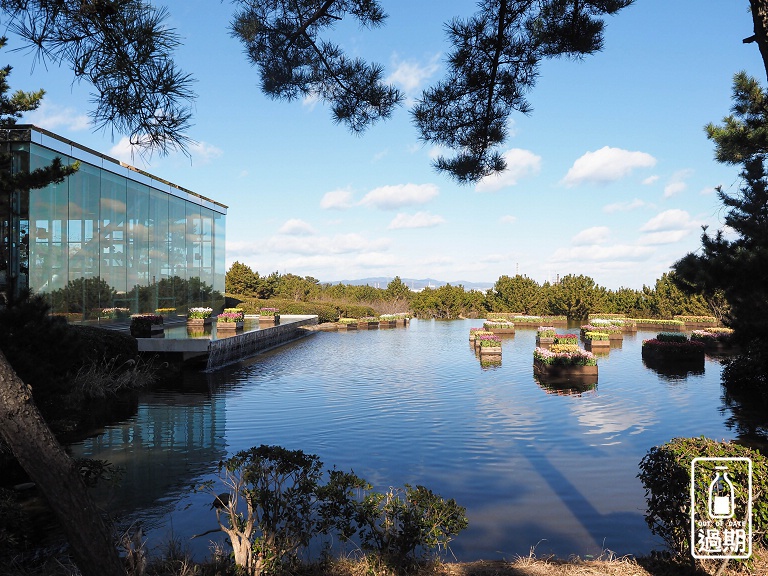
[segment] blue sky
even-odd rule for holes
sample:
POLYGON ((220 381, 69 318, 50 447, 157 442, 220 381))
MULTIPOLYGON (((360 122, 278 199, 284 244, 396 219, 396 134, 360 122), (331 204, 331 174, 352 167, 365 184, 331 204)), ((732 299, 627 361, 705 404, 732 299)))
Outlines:
MULTIPOLYGON (((765 81, 757 46, 741 42, 753 32, 747 0, 641 0, 608 21, 604 51, 581 61, 561 60, 545 63, 530 98, 532 115, 514 115, 504 150, 510 168, 502 177, 472 186, 460 186, 432 169, 431 160, 438 151, 419 142, 406 106, 359 137, 334 124, 324 104, 310 101, 278 102, 261 95, 258 75, 228 31, 233 6, 226 2, 191 0, 166 4, 183 43, 176 62, 197 79, 191 159, 179 154, 145 160, 132 154, 122 135, 98 131, 88 124, 89 85, 73 83, 70 71, 36 63, 12 35, 2 57, 15 67, 10 79, 12 89, 46 89, 44 105, 25 120, 136 166, 229 206, 227 221, 227 267, 238 260, 264 275, 276 271, 313 276, 324 281, 380 276, 494 283, 500 275, 524 274, 540 282, 568 274, 587 274, 607 288, 650 286, 677 259, 700 246, 701 225, 720 229, 724 212, 713 190, 719 185, 734 193, 739 188, 738 168, 717 164, 703 128, 707 122, 719 122, 731 109, 732 76, 742 69, 765 81)), ((342 24, 331 36, 350 53, 383 64, 389 78, 412 100, 442 75, 447 46, 442 24, 452 18, 471 16, 477 5, 471 0, 383 1, 389 17, 386 27, 371 32, 342 24)))

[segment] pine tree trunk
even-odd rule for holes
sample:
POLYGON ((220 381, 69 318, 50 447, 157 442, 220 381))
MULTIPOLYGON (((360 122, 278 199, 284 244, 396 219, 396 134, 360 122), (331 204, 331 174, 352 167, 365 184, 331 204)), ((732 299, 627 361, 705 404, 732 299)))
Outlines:
POLYGON ((63 528, 68 539, 78 566, 84 576, 124 576, 125 574, 110 532, 91 499, 83 481, 73 462, 64 451, 55 438, 32 401, 30 389, 16 374, 0 350, 0 436, 6 442, 21 465, 46 498, 63 528))
POLYGON ((766 77, 768 80, 768 0, 750 0, 750 5, 753 19, 754 31, 754 37, 747 40, 756 42, 760 51, 766 73, 766 77))

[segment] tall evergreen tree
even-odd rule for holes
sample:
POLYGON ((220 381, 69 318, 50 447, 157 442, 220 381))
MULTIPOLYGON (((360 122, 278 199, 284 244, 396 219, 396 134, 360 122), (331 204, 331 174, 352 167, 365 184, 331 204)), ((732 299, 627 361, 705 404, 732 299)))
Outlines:
POLYGON ((724 375, 726 382, 736 382, 758 390, 768 402, 768 172, 765 167, 768 156, 768 94, 757 81, 742 72, 735 76, 732 114, 719 127, 711 124, 706 127, 708 137, 715 142, 717 159, 721 162, 742 166, 742 186, 735 195, 718 187, 718 196, 725 207, 724 228, 711 235, 704 230, 701 250, 685 256, 674 264, 676 282, 684 289, 712 295, 721 290, 731 307, 725 321, 735 329, 735 336, 742 346, 743 354, 726 368, 724 375))

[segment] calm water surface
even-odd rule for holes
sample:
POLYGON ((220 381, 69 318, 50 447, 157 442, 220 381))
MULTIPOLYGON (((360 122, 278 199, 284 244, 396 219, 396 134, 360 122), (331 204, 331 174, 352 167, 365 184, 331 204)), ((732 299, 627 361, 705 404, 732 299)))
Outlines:
POLYGON ((730 414, 721 401, 720 364, 708 357, 703 373, 666 376, 644 366, 640 353, 641 341, 655 334, 644 332, 625 336, 622 346, 599 358, 599 382, 596 389, 573 395, 545 389, 533 378, 532 361, 536 330, 522 329, 504 339, 502 366, 483 369, 468 343, 469 327, 482 325, 481 319, 446 322, 412 321, 408 328, 351 332, 319 333, 216 373, 189 376, 189 392, 159 391, 142 395, 136 416, 72 448, 75 455, 106 459, 125 469, 122 485, 107 495, 110 509, 125 523, 140 518, 151 545, 159 545, 171 535, 183 539, 198 558, 206 557, 212 536, 188 539, 217 526, 208 495, 190 493, 189 485, 214 477, 218 462, 237 451, 261 444, 276 444, 317 454, 326 465, 354 471, 382 490, 395 486, 422 484, 466 507, 470 526, 450 546, 458 560, 512 558, 536 548, 536 554, 595 555, 606 549, 622 554, 643 554, 660 545, 643 522, 644 492, 637 476, 639 461, 650 448, 677 436, 735 437, 725 423, 730 414))

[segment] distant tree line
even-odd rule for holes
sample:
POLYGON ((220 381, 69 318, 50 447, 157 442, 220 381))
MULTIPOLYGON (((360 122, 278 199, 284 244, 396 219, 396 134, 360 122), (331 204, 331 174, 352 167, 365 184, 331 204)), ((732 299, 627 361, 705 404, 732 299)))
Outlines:
POLYGON ((264 299, 286 299, 298 302, 312 302, 321 303, 336 302, 367 305, 380 312, 409 312, 419 318, 450 319, 464 317, 482 317, 491 312, 515 312, 532 315, 563 315, 575 320, 585 319, 591 312, 618 313, 637 318, 660 317, 668 318, 677 315, 713 315, 721 319, 729 307, 720 291, 705 297, 701 294, 688 294, 678 288, 671 273, 665 273, 658 279, 653 287, 645 286, 640 290, 625 288, 611 290, 597 284, 592 278, 582 275, 567 275, 555 283, 546 282, 541 284, 526 276, 501 276, 492 288, 485 291, 467 290, 461 285, 446 285, 414 292, 397 276, 385 288, 357 285, 321 283, 315 278, 275 272, 267 276, 261 276, 245 264, 236 261, 226 274, 226 291, 230 296, 264 299))

